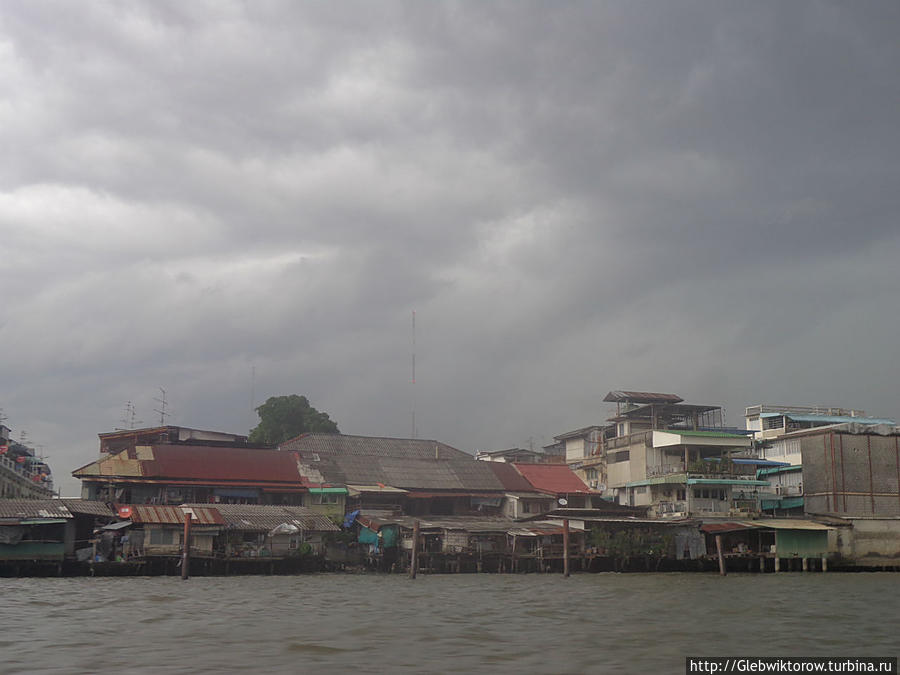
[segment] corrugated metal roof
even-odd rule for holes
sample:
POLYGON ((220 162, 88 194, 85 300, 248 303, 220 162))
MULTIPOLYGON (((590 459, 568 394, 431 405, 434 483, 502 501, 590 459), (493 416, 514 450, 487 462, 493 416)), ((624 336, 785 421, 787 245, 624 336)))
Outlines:
POLYGON ((45 518, 56 519, 60 518, 69 519, 73 517, 63 501, 49 499, 41 500, 19 499, 1 499, 0 504, 0 520, 8 521, 45 518))
POLYGON ((653 403, 677 403, 683 401, 682 398, 674 394, 650 392, 642 392, 632 391, 616 390, 609 392, 603 400, 606 402, 629 402, 650 404, 653 403))
POLYGON ((262 532, 267 532, 284 523, 294 524, 306 531, 339 531, 338 527, 326 516, 309 508, 297 506, 265 505, 217 504, 215 508, 229 527, 238 530, 262 532))
POLYGON ((60 501, 66 506, 71 513, 90 515, 101 517, 114 517, 115 513, 104 502, 78 499, 61 499, 60 501))
POLYGON ((718 522, 716 523, 704 523, 700 529, 706 533, 718 533, 720 534, 729 532, 740 531, 751 529, 755 529, 754 525, 748 524, 741 522, 718 522))
POLYGON ((801 519, 761 519, 753 522, 759 527, 783 530, 806 530, 825 531, 832 529, 828 526, 814 521, 801 519))
POLYGON ((448 445, 434 440, 357 436, 338 434, 310 433, 294 438, 279 445, 280 450, 299 451, 307 460, 312 453, 347 456, 376 456, 409 459, 435 459, 437 453, 438 459, 472 459, 472 455, 448 445))
POLYGON ((779 413, 762 413, 760 416, 764 418, 771 418, 784 416, 791 420, 798 422, 820 422, 824 424, 832 424, 855 423, 867 425, 875 425, 880 424, 897 425, 896 421, 888 418, 879 418, 859 416, 803 414, 779 413))
POLYGON ((748 529, 804 530, 813 531, 826 531, 833 528, 814 521, 802 519, 760 519, 751 521, 732 521, 720 523, 705 523, 701 526, 701 530, 707 533, 737 531, 748 529))
POLYGON ((568 466, 560 464, 513 464, 517 469, 535 489, 556 494, 592 493, 588 487, 568 466))
MULTIPOLYGON (((150 524, 170 524, 174 525, 183 524, 187 507, 179 506, 144 505, 124 505, 130 507, 131 511, 130 520, 135 523, 150 524)), ((225 521, 215 507, 207 505, 190 505, 190 510, 193 514, 193 521, 200 525, 224 525, 225 521)))

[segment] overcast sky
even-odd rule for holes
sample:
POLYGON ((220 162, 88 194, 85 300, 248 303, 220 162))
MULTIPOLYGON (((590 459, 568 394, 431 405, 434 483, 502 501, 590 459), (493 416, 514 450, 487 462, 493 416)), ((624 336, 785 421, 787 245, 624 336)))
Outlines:
POLYGON ((0 404, 15 437, 43 447, 65 496, 79 491, 69 472, 97 456, 97 434, 121 426, 126 400, 146 425, 159 423, 159 387, 166 389, 172 424, 244 433, 257 422, 251 407, 274 395, 303 393, 347 433, 409 437, 415 408, 417 434, 468 450, 548 444, 556 434, 605 420, 607 390, 630 389, 675 392, 691 402, 725 405, 729 424, 743 425, 743 407, 760 402, 850 406, 878 416, 900 417, 900 4, 893 2, 636 2, 586 3, 296 2, 21 2, 0 4, 0 404), (411 382, 412 312, 416 312, 416 386, 411 382))

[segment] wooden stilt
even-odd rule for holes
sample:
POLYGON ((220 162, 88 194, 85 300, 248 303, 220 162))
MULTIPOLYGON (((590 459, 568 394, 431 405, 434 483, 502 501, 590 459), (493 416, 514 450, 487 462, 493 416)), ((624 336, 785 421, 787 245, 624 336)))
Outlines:
POLYGON ((569 520, 567 518, 563 520, 563 568, 564 578, 568 578, 570 574, 569 547, 570 532, 569 527, 569 520))
POLYGON ((413 536, 409 577, 411 579, 416 579, 418 566, 418 545, 420 526, 420 520, 415 520, 413 527, 413 536))
POLYGON ((187 580, 189 577, 190 553, 191 532, 192 514, 189 512, 185 514, 183 541, 182 563, 181 576, 182 580, 187 580))
POLYGON ((715 539, 716 541, 717 554, 719 567, 719 571, 721 576, 726 576, 727 573, 726 570, 722 546, 722 540, 721 535, 716 535, 715 539))

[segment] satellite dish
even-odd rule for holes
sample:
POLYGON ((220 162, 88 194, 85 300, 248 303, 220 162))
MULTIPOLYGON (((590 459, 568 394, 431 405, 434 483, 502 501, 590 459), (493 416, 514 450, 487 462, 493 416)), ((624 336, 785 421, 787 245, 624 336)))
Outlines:
POLYGON ((562 506, 567 506, 568 502, 567 499, 563 498, 559 498, 558 501, 559 505, 562 506))

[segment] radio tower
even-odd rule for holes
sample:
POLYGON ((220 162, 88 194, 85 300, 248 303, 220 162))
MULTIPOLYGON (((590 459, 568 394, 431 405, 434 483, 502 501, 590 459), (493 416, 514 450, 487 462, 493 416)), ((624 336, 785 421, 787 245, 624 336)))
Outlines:
POLYGON ((416 330, 415 325, 416 313, 414 309, 412 312, 412 351, 411 370, 412 402, 412 421, 411 438, 417 438, 416 419, 415 421, 416 411, 416 406, 415 385, 416 381, 415 370, 416 342, 416 330))

